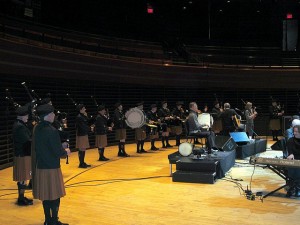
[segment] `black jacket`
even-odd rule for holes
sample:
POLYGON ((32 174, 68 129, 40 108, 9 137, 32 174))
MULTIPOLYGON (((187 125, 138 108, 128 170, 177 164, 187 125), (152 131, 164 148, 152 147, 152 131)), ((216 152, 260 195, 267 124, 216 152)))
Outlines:
POLYGON ((67 152, 62 148, 61 141, 60 139, 58 130, 52 126, 49 122, 45 121, 41 121, 38 125, 37 124, 34 132, 34 143, 35 149, 34 149, 36 156, 36 164, 37 168, 42 169, 53 169, 60 168, 60 158, 67 155, 67 152))
POLYGON ((96 118, 95 127, 95 134, 98 135, 102 135, 107 134, 108 130, 108 119, 106 117, 99 114, 98 114, 96 118))
POLYGON ((117 108, 114 112, 113 120, 114 126, 117 129, 125 129, 126 127, 125 116, 123 112, 118 110, 117 108))
POLYGON ((29 129, 26 124, 22 121, 17 119, 14 123, 13 126, 12 134, 14 149, 14 155, 17 156, 30 156, 31 154, 31 133, 29 129))
POLYGON ((88 117, 83 114, 79 113, 76 118, 76 128, 77 136, 83 136, 88 135, 90 128, 88 124, 89 123, 88 118, 88 117))

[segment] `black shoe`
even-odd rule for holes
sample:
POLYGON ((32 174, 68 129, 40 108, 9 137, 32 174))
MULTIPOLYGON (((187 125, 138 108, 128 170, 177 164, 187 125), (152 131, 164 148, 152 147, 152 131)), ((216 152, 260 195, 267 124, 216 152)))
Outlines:
POLYGON ((85 163, 83 163, 79 165, 79 168, 85 168, 90 167, 92 166, 85 163))
POLYGON ((139 152, 144 153, 149 153, 143 149, 139 152))
POLYGON ((172 145, 168 144, 167 143, 166 147, 174 147, 172 145))
POLYGON ((68 223, 64 223, 62 222, 57 219, 52 219, 52 221, 51 225, 70 225, 68 223))
POLYGON ((34 205, 33 204, 33 202, 31 202, 27 201, 24 197, 23 199, 18 199, 17 201, 17 205, 22 206, 34 205))
POLYGON ((151 150, 156 151, 160 149, 154 146, 153 147, 152 145, 151 150))
POLYGON ((33 200, 31 199, 29 199, 26 197, 23 198, 30 203, 34 204, 33 203, 33 200))
POLYGON ((141 151, 139 150, 138 149, 136 153, 139 153, 140 155, 141 151))
POLYGON ((108 161, 109 159, 103 156, 104 157, 100 157, 98 161, 108 161))

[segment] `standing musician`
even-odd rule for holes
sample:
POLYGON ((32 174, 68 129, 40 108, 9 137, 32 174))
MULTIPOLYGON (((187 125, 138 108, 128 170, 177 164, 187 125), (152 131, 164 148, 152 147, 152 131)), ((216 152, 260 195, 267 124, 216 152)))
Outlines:
POLYGON ((161 125, 162 131, 162 148, 172 147, 169 143, 169 135, 171 122, 173 121, 173 116, 172 118, 170 110, 167 107, 167 101, 163 101, 162 104, 162 108, 160 108, 158 112, 158 116, 159 116, 162 123, 161 125), (165 142, 166 140, 166 144, 165 142))
POLYGON ((40 122, 35 126, 33 135, 32 160, 33 158, 32 168, 34 168, 33 175, 33 197, 42 201, 44 210, 45 220, 44 225, 69 225, 58 220, 58 215, 60 203, 60 198, 66 195, 62 173, 60 165, 60 158, 70 154, 70 149, 62 149, 61 141, 59 135, 58 130, 50 124, 53 123, 55 115, 53 106, 48 104, 37 106, 37 112, 40 118, 40 122))
POLYGON ((179 146, 180 144, 180 136, 182 133, 182 120, 186 119, 185 118, 184 111, 182 107, 183 106, 183 102, 182 101, 178 101, 177 103, 176 101, 176 108, 173 109, 172 114, 174 118, 174 123, 172 127, 171 128, 172 133, 175 133, 176 142, 176 146, 179 146))
POLYGON ((230 104, 228 103, 224 103, 224 110, 221 114, 220 117, 222 121, 222 128, 223 126, 222 134, 228 136, 230 132, 234 132, 237 128, 238 130, 237 124, 235 124, 234 120, 236 119, 240 119, 240 115, 233 109, 230 108, 230 104))
MULTIPOLYGON (((157 114, 157 106, 156 104, 152 104, 151 106, 151 110, 147 112, 147 117, 149 121, 148 123, 151 125, 158 125, 160 122, 160 120, 157 114)), ((159 138, 158 128, 151 128, 150 134, 151 146, 151 150, 153 150, 155 151, 160 149, 155 146, 155 140, 159 138)))
POLYGON ((278 105, 276 100, 274 99, 272 99, 272 104, 270 107, 269 105, 270 122, 269 126, 272 133, 273 139, 273 141, 277 141, 278 140, 278 136, 281 129, 281 119, 284 113, 284 111, 282 110, 280 105, 278 105))
MULTIPOLYGON (((144 147, 144 142, 146 138, 146 127, 145 125, 143 126, 135 129, 135 136, 137 143, 137 153, 147 153, 147 151, 145 151, 143 147, 144 147)), ((143 106, 144 102, 140 102, 138 103, 137 103, 136 107, 142 111, 145 117, 146 119, 147 117, 143 110, 143 106)))
MULTIPOLYGON (((297 125, 293 127, 293 129, 294 137, 290 138, 287 143, 288 156, 287 159, 292 160, 300 160, 300 125, 297 125)), ((289 168, 288 170, 288 174, 293 180, 295 185, 289 188, 287 195, 290 196, 293 192, 295 193, 295 197, 300 197, 300 169, 298 168, 289 168)))
POLYGON ((248 137, 250 137, 254 138, 254 119, 256 118, 257 114, 256 109, 252 107, 252 103, 251 102, 247 102, 245 106, 245 112, 244 112, 246 120, 246 130, 248 137))
POLYGON ((115 129, 116 127, 115 139, 119 141, 119 147, 118 156, 125 157, 129 157, 130 155, 126 153, 125 148, 126 132, 126 124, 125 120, 126 120, 125 116, 123 112, 123 107, 121 103, 119 102, 118 101, 115 105, 115 109, 113 119, 115 129))
POLYGON ((214 123, 213 122, 212 130, 216 133, 220 133, 222 129, 222 120, 220 118, 221 113, 223 112, 223 108, 221 107, 220 106, 219 102, 217 101, 214 102, 214 107, 212 109, 212 115, 214 123))
POLYGON ((208 153, 211 153, 211 150, 216 147, 215 144, 215 135, 213 131, 203 131, 201 126, 198 121, 198 107, 196 103, 197 102, 192 102, 189 104, 190 112, 188 117, 188 121, 189 134, 192 134, 200 138, 205 137, 207 141, 207 147, 208 153))
POLYGON ((97 109, 98 113, 95 124, 95 132, 96 136, 95 141, 95 146, 98 147, 99 157, 99 161, 105 161, 110 160, 104 156, 104 150, 107 145, 107 133, 108 131, 112 131, 112 125, 110 124, 106 115, 106 109, 104 105, 100 105, 97 109))
POLYGON ((25 183, 32 178, 31 171, 31 132, 26 124, 28 120, 29 112, 29 104, 24 106, 20 107, 16 110, 17 117, 13 125, 12 134, 14 153, 13 176, 13 181, 17 181, 18 191, 18 197, 17 204, 20 206, 33 205, 33 200, 29 199, 24 196, 25 190, 29 188, 25 183))
POLYGON ((86 149, 90 147, 89 142, 88 134, 90 129, 88 122, 89 124, 89 122, 85 106, 86 105, 80 104, 77 105, 77 111, 78 109, 79 113, 76 118, 76 148, 78 148, 79 166, 79 168, 86 168, 92 166, 90 165, 85 163, 85 155, 86 149))

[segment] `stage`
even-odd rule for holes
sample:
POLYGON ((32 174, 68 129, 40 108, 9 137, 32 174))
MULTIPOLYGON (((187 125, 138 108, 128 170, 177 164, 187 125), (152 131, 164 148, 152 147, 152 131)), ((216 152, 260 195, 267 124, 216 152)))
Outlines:
MULTIPOLYGON (((238 187, 250 188, 250 181, 252 191, 267 193, 282 185, 284 181, 270 170, 259 167, 254 167, 248 163, 248 159, 242 160, 237 159, 235 164, 227 174, 213 185, 209 184, 173 182, 169 169, 168 155, 176 151, 176 147, 143 154, 136 154, 136 145, 130 144, 125 147, 131 157, 125 158, 117 157, 117 146, 106 147, 106 156, 112 160, 105 162, 97 161, 98 153, 96 149, 87 150, 87 162, 93 165, 90 169, 79 169, 77 153, 73 152, 69 159, 70 164, 65 164, 65 160, 61 160, 67 195, 62 199, 59 216, 61 221, 74 225, 115 224, 119 225, 146 224, 216 224, 220 225, 247 224, 252 225, 299 224, 300 199, 294 198, 286 198, 284 190, 266 198, 263 203, 259 199, 253 200, 247 200, 238 187)), ((34 206, 20 207, 15 204, 17 196, 16 183, 12 181, 12 167, 0 171, 1 182, 0 191, 0 224, 21 225, 35 225, 44 223, 42 203, 38 200, 34 200, 34 206)), ((281 155, 280 151, 267 150, 260 155, 276 156, 281 155)), ((32 198, 31 193, 26 191, 25 196, 32 198)), ((146 150, 151 147, 148 141, 145 145, 146 150)), ((268 141, 268 147, 275 142, 268 141)), ((157 146, 160 147, 161 143, 157 141, 157 146)))

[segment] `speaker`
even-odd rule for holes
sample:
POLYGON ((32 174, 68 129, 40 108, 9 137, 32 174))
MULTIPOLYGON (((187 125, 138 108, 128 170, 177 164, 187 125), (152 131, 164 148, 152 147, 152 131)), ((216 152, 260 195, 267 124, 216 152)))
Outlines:
POLYGON ((218 135, 218 136, 215 137, 215 141, 216 147, 224 151, 231 151, 236 149, 237 145, 233 139, 231 137, 218 135))
POLYGON ((284 151, 286 149, 286 145, 284 137, 283 139, 279 140, 272 145, 271 148, 273 150, 280 150, 284 151))

